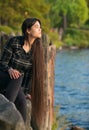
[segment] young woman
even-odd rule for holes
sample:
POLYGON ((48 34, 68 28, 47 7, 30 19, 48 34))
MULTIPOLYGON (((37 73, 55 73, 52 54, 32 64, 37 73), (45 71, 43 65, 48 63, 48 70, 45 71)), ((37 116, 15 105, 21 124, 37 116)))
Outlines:
POLYGON ((43 92, 44 86, 43 88, 44 70, 44 62, 43 49, 41 41, 41 34, 42 36, 41 29, 41 23, 39 19, 35 18, 27 18, 22 24, 22 30, 23 36, 19 36, 13 37, 10 39, 8 41, 5 46, 1 57, 0 64, 0 92, 5 95, 6 98, 10 101, 14 103, 22 115, 25 123, 26 121, 26 98, 30 99, 31 97, 32 107, 32 113, 35 118, 35 121, 40 122, 43 115, 43 104, 44 106, 43 92))

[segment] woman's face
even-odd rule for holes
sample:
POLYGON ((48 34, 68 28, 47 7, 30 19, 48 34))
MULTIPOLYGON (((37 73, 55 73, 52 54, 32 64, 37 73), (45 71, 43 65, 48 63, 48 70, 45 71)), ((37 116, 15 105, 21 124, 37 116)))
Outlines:
POLYGON ((41 38, 41 34, 42 36, 41 31, 41 27, 39 22, 37 20, 34 25, 29 29, 27 29, 27 31, 28 35, 34 38, 41 38))

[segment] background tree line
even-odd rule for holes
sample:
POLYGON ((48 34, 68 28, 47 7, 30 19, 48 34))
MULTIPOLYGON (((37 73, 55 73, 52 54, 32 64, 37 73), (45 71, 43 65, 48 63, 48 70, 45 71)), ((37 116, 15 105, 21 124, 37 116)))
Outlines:
POLYGON ((3 0, 5 1, 1 0, 0 3, 0 21, 1 25, 7 25, 13 28, 17 28, 17 30, 20 26, 23 20, 27 17, 38 17, 40 20, 41 18, 41 20, 43 24, 44 27, 46 23, 49 23, 49 21, 50 20, 46 19, 46 15, 49 11, 49 8, 43 0, 33 0, 35 1, 29 0, 3 0))
MULTIPOLYGON (((35 1, 29 0, 0 0, 0 29, 1 31, 3 27, 1 26, 7 26, 14 30, 20 30, 21 24, 24 19, 28 17, 36 17, 40 19, 42 23, 42 26, 44 31, 49 33, 49 30, 57 28, 55 29, 59 30, 62 27, 65 31, 70 28, 76 28, 81 29, 79 28, 89 29, 89 0, 54 0, 33 0, 35 1)), ((58 36, 54 31, 54 35, 51 31, 50 35, 54 38, 51 40, 58 38, 58 36), (55 34, 55 38, 54 36, 55 34)))

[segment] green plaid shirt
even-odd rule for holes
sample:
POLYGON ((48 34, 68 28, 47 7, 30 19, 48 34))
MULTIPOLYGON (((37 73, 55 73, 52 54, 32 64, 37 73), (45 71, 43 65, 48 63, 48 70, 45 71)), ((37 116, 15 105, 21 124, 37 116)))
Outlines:
POLYGON ((22 86, 24 90, 25 94, 29 93, 31 88, 30 87, 31 80, 32 76, 32 50, 30 50, 27 54, 23 48, 24 41, 24 37, 22 36, 17 36, 15 37, 11 37, 13 38, 9 39, 5 45, 1 58, 0 63, 0 69, 4 71, 8 71, 9 67, 10 68, 16 69, 21 72, 24 76, 22 84, 22 86))

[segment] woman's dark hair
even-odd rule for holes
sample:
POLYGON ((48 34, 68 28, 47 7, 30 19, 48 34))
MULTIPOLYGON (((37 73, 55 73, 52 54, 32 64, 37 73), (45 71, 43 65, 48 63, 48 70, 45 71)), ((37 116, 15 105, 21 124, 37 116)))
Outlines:
MULTIPOLYGON (((44 116, 44 107, 45 109, 44 102, 44 94, 43 96, 44 92, 44 57, 43 46, 41 41, 43 41, 39 38, 37 38, 34 42, 32 46, 32 54, 33 64, 33 68, 32 72, 33 70, 32 81, 31 87, 32 89, 31 96, 32 96, 31 100, 32 104, 32 116, 34 119, 34 120, 37 124, 39 127, 39 122, 40 124, 44 116)), ((27 39, 26 29, 28 28, 31 28, 35 23, 37 21, 41 24, 40 20, 36 18, 28 18, 23 22, 22 26, 22 30, 23 34, 27 39)))

